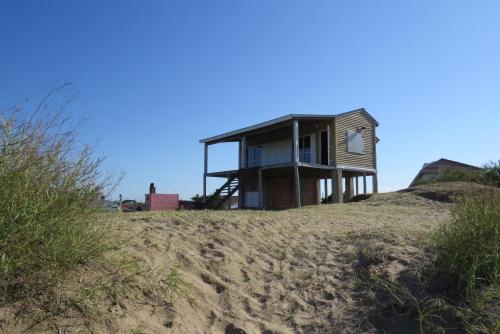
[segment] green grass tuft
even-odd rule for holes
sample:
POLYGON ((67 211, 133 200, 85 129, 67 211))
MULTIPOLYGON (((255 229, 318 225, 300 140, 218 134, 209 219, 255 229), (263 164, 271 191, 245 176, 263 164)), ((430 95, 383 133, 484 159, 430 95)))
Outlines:
POLYGON ((455 285, 460 294, 464 296, 466 304, 462 311, 466 323, 471 332, 487 332, 491 330, 500 330, 500 268, 500 209, 493 195, 484 194, 459 198, 450 222, 442 226, 435 235, 436 255, 436 270, 449 279, 451 283, 455 285))
POLYGON ((0 112, 0 297, 3 302, 27 300, 31 297, 48 296, 55 290, 60 282, 76 267, 102 257, 105 252, 115 247, 109 225, 104 222, 96 204, 99 195, 106 186, 99 171, 102 160, 94 159, 91 149, 78 143, 76 133, 67 127, 69 117, 60 111, 51 112, 47 97, 34 112, 29 115, 17 108, 0 112))

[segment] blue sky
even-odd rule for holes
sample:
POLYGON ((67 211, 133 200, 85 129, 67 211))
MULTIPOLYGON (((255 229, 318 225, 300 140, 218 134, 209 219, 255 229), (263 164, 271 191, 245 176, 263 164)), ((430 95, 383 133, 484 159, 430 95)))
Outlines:
MULTIPOLYGON (((113 171, 125 170, 126 176, 116 193, 142 200, 150 182, 156 182, 158 192, 179 192, 184 199, 202 191, 203 149, 199 139, 291 113, 336 114, 364 106, 380 123, 378 152, 379 186, 382 192, 406 187, 423 163, 443 157, 477 165, 500 158, 499 132, 500 118, 500 1, 268 1, 96 1, 3 0, 0 4, 0 106, 4 108, 28 97, 32 104, 53 86, 68 80, 73 81, 79 97, 69 107, 74 115, 87 115, 90 119, 80 130, 84 140, 91 142, 99 137, 98 153, 107 156, 105 167, 113 171)), ((210 148, 210 171, 237 166, 237 151, 233 145, 210 148)), ((208 183, 212 190, 221 181, 208 183)))

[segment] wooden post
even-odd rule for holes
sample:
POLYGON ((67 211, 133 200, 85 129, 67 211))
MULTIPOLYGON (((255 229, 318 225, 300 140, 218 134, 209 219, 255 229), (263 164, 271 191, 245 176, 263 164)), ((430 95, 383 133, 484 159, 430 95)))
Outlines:
POLYGON ((332 164, 331 157, 331 146, 330 141, 331 143, 330 134, 330 127, 331 126, 327 125, 327 165, 331 165, 332 164))
POLYGON ((321 203, 322 198, 321 195, 321 181, 319 178, 316 182, 316 189, 317 201, 316 201, 319 206, 321 203))
POLYGON ((355 178, 356 186, 356 190, 355 195, 359 195, 359 178, 357 175, 355 178))
POLYGON ((298 169, 299 163, 299 129, 298 120, 293 120, 293 157, 294 179, 294 183, 295 205, 299 209, 301 206, 301 197, 300 186, 299 167, 298 169))
POLYGON ((320 146, 321 138, 321 131, 316 131, 315 136, 315 143, 316 141, 315 149, 316 147, 315 152, 316 157, 315 161, 311 161, 314 163, 321 164, 321 150, 320 146))
POLYGON ((332 170, 332 197, 334 198, 333 202, 336 203, 343 203, 343 195, 342 174, 342 170, 340 169, 334 169, 336 170, 332 170))
POLYGON ((366 196, 367 192, 367 186, 366 173, 367 172, 363 173, 363 192, 366 196))
POLYGON ((205 143, 204 148, 204 166, 203 185, 203 202, 206 202, 207 192, 207 182, 208 162, 208 145, 209 144, 205 143))
POLYGON ((374 194, 378 193, 378 184, 377 173, 376 173, 372 175, 372 191, 374 194))
POLYGON ((240 159, 239 163, 240 169, 246 168, 246 136, 243 136, 240 141, 240 159))
MULTIPOLYGON (((239 169, 243 169, 246 168, 246 136, 242 136, 240 139, 239 165, 239 169)), ((243 178, 239 177, 238 176, 239 187, 238 192, 239 202, 239 206, 240 208, 244 208, 244 195, 245 195, 243 190, 244 188, 244 182, 243 178)))
POLYGON ((328 184, 327 179, 324 179, 324 183, 325 197, 325 204, 329 203, 328 202, 328 184))
POLYGON ((258 183, 259 201, 259 208, 262 209, 264 208, 263 193, 262 174, 262 168, 259 168, 258 171, 258 183))
POLYGON ((242 167, 242 142, 241 137, 239 141, 238 154, 238 169, 241 169, 242 167))
POLYGON ((352 176, 346 176, 345 180, 345 184, 347 200, 348 201, 353 197, 354 185, 353 183, 354 179, 352 176))

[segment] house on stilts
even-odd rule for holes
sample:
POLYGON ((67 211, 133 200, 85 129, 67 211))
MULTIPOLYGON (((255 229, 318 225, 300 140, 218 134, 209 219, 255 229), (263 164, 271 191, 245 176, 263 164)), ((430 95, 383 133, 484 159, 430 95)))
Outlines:
POLYGON ((324 202, 342 203, 349 200, 356 194, 367 193, 367 177, 372 179, 372 192, 376 193, 378 189, 376 147, 377 143, 376 130, 379 124, 364 108, 336 115, 292 114, 237 130, 200 140, 204 145, 203 199, 206 207, 218 207, 238 192, 239 208, 279 209, 319 204, 322 202, 322 182, 324 202), (229 142, 239 142, 239 168, 235 170, 208 172, 208 160, 209 146, 229 142), (211 194, 207 194, 207 177, 217 177, 227 180, 211 194), (362 190, 358 183, 362 180, 362 190))

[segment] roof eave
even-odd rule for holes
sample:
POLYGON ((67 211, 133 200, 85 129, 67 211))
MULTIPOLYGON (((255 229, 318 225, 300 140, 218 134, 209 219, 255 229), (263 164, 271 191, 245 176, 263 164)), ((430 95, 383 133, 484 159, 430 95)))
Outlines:
POLYGON ((281 123, 283 123, 295 119, 324 119, 342 117, 355 112, 361 112, 373 121, 376 127, 380 126, 379 125, 378 121, 363 108, 358 109, 343 113, 334 115, 305 114, 291 114, 287 115, 264 122, 253 125, 236 130, 228 132, 218 135, 199 140, 200 143, 211 144, 222 142, 230 142, 237 141, 239 138, 234 136, 240 136, 246 133, 281 123))

